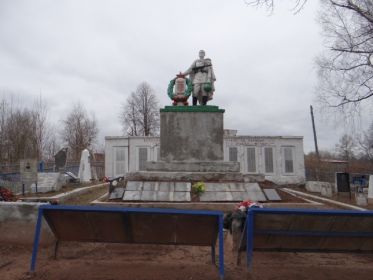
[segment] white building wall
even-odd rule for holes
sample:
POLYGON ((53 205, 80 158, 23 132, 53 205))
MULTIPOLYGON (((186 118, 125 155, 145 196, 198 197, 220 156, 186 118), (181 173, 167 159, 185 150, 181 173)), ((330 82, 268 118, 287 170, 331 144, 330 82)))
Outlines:
MULTIPOLYGON (((279 184, 293 184, 305 182, 304 154, 303 149, 303 137, 286 137, 280 136, 276 137, 262 136, 264 137, 254 136, 230 136, 224 138, 224 160, 229 161, 229 147, 237 147, 237 159, 240 163, 242 173, 251 174, 264 174, 267 179, 279 184), (273 147, 273 172, 266 172, 264 150, 267 147, 273 147), (249 172, 248 169, 247 147, 255 147, 255 160, 256 172, 249 172), (284 149, 288 148, 292 150, 293 173, 285 172, 284 149)), ((140 148, 146 148, 146 159, 149 161, 155 161, 159 160, 159 137, 105 137, 105 174, 110 177, 120 175, 115 170, 123 167, 120 162, 116 162, 116 152, 121 149, 125 150, 125 164, 124 173, 138 171, 140 166, 139 157, 140 148)))
POLYGON ((119 148, 125 151, 125 157, 126 155, 124 162, 125 164, 124 173, 128 172, 128 167, 129 163, 128 158, 128 150, 129 142, 127 137, 122 137, 118 136, 120 137, 105 137, 105 176, 113 177, 121 174, 116 174, 115 170, 116 158, 116 152, 119 148))
POLYGON ((147 161, 157 161, 157 148, 159 148, 159 137, 130 137, 129 140, 129 157, 130 161, 129 168, 129 172, 132 172, 139 171, 139 149, 142 148, 146 148, 147 150, 147 161))
POLYGON ((256 157, 256 172, 253 174, 264 174, 267 179, 280 184, 288 183, 287 184, 305 183, 305 177, 304 156, 303 147, 303 137, 285 137, 281 136, 275 137, 263 136, 265 137, 251 136, 236 136, 232 137, 226 137, 224 140, 224 160, 229 161, 229 147, 237 147, 238 153, 237 157, 241 167, 241 172, 249 174, 248 170, 247 149, 249 147, 255 147, 256 157), (284 151, 285 146, 292 149, 293 167, 293 172, 289 173, 285 172, 284 151), (273 151, 273 172, 266 172, 265 167, 265 160, 264 149, 267 147, 272 147, 273 151))

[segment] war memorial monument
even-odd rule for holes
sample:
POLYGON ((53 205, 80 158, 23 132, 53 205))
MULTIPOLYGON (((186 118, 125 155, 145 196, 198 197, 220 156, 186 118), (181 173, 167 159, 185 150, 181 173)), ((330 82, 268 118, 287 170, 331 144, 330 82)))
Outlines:
POLYGON ((185 72, 180 72, 169 84, 167 93, 173 104, 160 110, 160 137, 106 137, 106 174, 113 177, 124 174, 127 182, 126 187, 113 189, 110 195, 110 199, 121 199, 128 202, 143 201, 184 202, 192 202, 191 191, 192 185, 197 182, 203 182, 206 191, 199 196, 199 202, 226 202, 247 200, 266 201, 267 199, 257 182, 265 180, 265 172, 260 172, 263 167, 268 175, 273 175, 277 169, 282 169, 276 161, 281 159, 274 156, 278 145, 278 150, 280 154, 287 150, 291 169, 285 177, 287 180, 304 181, 304 170, 302 137, 255 137, 245 138, 233 136, 237 138, 240 147, 228 147, 229 153, 226 157, 227 143, 230 139, 224 127, 224 109, 208 104, 213 99, 216 79, 211 59, 205 57, 205 52, 201 49, 199 56, 185 72), (243 169, 238 159, 238 149, 243 150, 248 157, 244 164, 246 173, 243 169), (253 141, 247 147, 243 146, 246 140, 253 141), (192 104, 187 101, 191 96, 192 104), (135 168, 130 166, 136 162, 135 168), (301 156, 297 157, 296 150, 301 156), (259 159, 263 154, 263 160, 259 159))

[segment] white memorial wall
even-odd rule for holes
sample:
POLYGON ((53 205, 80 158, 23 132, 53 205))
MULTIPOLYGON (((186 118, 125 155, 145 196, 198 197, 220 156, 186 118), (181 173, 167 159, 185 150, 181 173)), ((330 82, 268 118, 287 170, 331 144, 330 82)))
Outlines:
MULTIPOLYGON (((305 182, 305 174, 303 144, 303 137, 292 136, 290 137, 279 136, 275 137, 267 136, 239 136, 229 135, 224 138, 224 161, 240 161, 241 173, 250 174, 264 174, 265 178, 279 184, 296 184, 305 182)), ((128 172, 133 172, 143 170, 145 161, 157 161, 159 158, 159 137, 111 137, 109 136, 105 138, 105 175, 111 177, 122 175, 128 172)))

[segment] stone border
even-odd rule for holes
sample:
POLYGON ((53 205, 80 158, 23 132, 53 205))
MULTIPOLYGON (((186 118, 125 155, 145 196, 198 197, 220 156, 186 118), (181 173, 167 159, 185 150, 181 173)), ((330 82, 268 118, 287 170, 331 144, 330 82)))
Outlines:
MULTIPOLYGON (((229 212, 234 210, 238 203, 220 202, 211 202, 207 203, 195 202, 175 203, 167 202, 104 202, 100 200, 105 198, 106 194, 101 197, 95 200, 89 204, 97 206, 116 207, 131 207, 138 208, 136 207, 153 208, 167 208, 180 209, 203 210, 217 210, 225 212, 229 212)), ((325 205, 320 203, 263 203, 264 208, 290 208, 323 209, 325 208, 325 205)))
POLYGON ((96 185, 78 188, 74 190, 49 197, 34 197, 22 198, 21 200, 25 202, 45 201, 57 201, 60 203, 72 197, 72 196, 84 194, 88 192, 92 189, 97 188, 104 186, 108 186, 108 183, 102 183, 96 185))
POLYGON ((203 106, 166 106, 162 109, 160 109, 160 112, 214 112, 223 113, 226 111, 223 109, 219 109, 219 107, 218 106, 210 105, 205 105, 203 106))
POLYGON ((364 211, 367 211, 367 209, 359 207, 345 203, 317 196, 290 189, 286 188, 284 188, 282 189, 294 195, 297 195, 321 201, 341 207, 349 209, 364 211))

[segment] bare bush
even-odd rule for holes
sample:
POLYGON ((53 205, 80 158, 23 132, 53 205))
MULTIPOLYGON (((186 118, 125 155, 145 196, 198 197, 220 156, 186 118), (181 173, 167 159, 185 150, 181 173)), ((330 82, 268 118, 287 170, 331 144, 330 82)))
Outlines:
POLYGON ((148 136, 157 135, 159 130, 159 108, 158 101, 154 92, 150 85, 144 82, 137 87, 136 91, 131 93, 131 94, 126 101, 122 106, 122 110, 120 116, 120 120, 123 128, 124 134, 131 136, 148 136))
POLYGON ((61 136, 63 140, 69 148, 71 153, 70 154, 72 160, 79 160, 83 149, 88 149, 92 147, 96 140, 98 132, 97 124, 94 116, 89 117, 83 106, 79 103, 73 106, 70 112, 67 116, 62 122, 63 123, 63 127, 61 132, 61 136))
POLYGON ((0 163, 4 164, 7 163, 17 163, 22 158, 30 157, 39 159, 43 159, 43 152, 47 137, 48 126, 47 117, 47 108, 41 97, 37 100, 32 108, 28 108, 24 106, 15 106, 13 102, 13 96, 7 99, 4 97, 0 102, 0 163))

